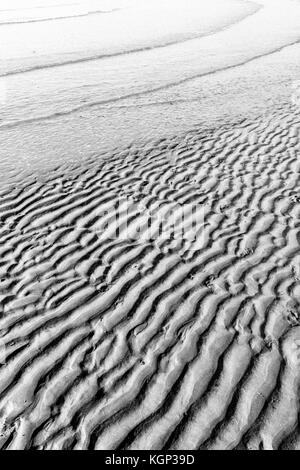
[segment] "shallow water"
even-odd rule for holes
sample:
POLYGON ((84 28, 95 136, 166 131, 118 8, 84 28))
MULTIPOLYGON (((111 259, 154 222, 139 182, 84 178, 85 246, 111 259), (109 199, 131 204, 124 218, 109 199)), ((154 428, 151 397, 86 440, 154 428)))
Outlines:
MULTIPOLYGON (((71 114, 78 110, 90 110, 91 116, 99 105, 115 103, 121 99, 140 96, 181 84, 183 93, 187 82, 204 75, 229 68, 267 54, 299 40, 300 5, 292 1, 285 2, 289 7, 282 11, 282 1, 261 0, 258 4, 241 1, 225 1, 214 0, 208 9, 205 1, 199 3, 193 0, 187 3, 179 0, 174 3, 166 0, 162 2, 124 2, 121 9, 113 12, 60 20, 0 26, 0 41, 2 45, 0 69, 2 75, 10 74, 1 78, 2 101, 1 112, 1 127, 71 114), (138 48, 139 52, 127 53, 138 48)), ((68 9, 69 16, 73 10, 71 5, 68 9)))
MULTIPOLYGON (((223 100, 226 108, 239 99, 245 108, 262 93, 252 85, 257 75, 250 69, 234 82, 227 73, 224 77, 219 73, 234 72, 237 65, 251 63, 256 58, 267 59, 269 54, 299 40, 300 3, 292 0, 259 0, 255 3, 242 0, 184 1, 108 0, 85 2, 75 1, 31 0, 27 2, 1 3, 0 21, 25 21, 18 24, 0 25, 0 110, 0 141, 1 163, 17 165, 36 160, 47 163, 58 158, 85 158, 86 154, 99 153, 103 147, 158 134, 168 134, 189 128, 218 114, 223 100), (210 80, 217 71, 214 87, 205 87, 205 75, 210 80), (59 10, 60 17, 66 18, 56 19, 59 10), (222 86, 222 80, 226 82, 226 87, 222 86)), ((277 82, 284 73, 271 65, 268 80, 277 82)), ((261 91, 266 89, 265 78, 261 79, 261 91)), ((288 64, 298 61, 292 57, 288 64)))
POLYGON ((50 8, 45 6, 48 2, 44 2, 44 8, 20 9, 0 14, 0 37, 2 45, 1 55, 2 61, 0 70, 2 75, 33 68, 97 58, 102 56, 120 54, 130 51, 167 45, 202 36, 232 24, 258 9, 258 5, 249 1, 231 0, 214 0, 210 2, 191 0, 184 2, 180 0, 156 0, 149 2, 145 0, 133 0, 106 2, 77 2, 67 7, 63 5, 50 8))

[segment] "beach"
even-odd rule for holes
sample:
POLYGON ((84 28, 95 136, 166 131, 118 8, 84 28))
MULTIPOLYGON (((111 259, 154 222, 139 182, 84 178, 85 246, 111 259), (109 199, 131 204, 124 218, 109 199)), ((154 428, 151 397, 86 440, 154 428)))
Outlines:
POLYGON ((16 0, 0 7, 0 178, 0 449, 91 450, 299 450, 300 314, 299 228, 300 224, 300 114, 300 1, 290 0, 137 1, 133 0, 91 1, 30 1, 26 7, 16 0))

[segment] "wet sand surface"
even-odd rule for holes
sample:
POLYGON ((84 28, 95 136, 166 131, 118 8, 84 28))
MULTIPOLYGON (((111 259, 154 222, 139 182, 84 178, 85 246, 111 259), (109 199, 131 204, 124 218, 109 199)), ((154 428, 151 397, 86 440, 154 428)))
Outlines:
MULTIPOLYGON (((138 53, 135 64, 131 54, 104 59, 100 85, 99 76, 86 76, 93 93, 82 95, 83 76, 78 75, 77 89, 63 80, 83 63, 34 70, 3 77, 6 93, 15 99, 3 99, 0 150, 0 447, 8 449, 299 449, 300 317, 300 256, 299 241, 300 219, 300 124, 299 47, 294 29, 285 25, 300 11, 300 2, 285 2, 292 6, 282 18, 282 35, 272 47, 259 37, 245 60, 242 36, 240 54, 218 55, 222 36, 235 43, 239 30, 230 35, 231 26, 196 40, 204 42, 201 54, 212 55, 197 71, 190 68, 194 46, 187 41, 138 53), (159 65, 166 54, 181 58, 167 75, 159 65), (184 52, 169 52, 169 46, 191 51, 186 69, 183 62, 184 52), (176 223, 165 228, 166 214, 171 212, 176 223), (112 79, 114 68, 121 70, 114 83, 112 79)), ((267 0, 231 28, 270 12, 269 33, 276 22, 281 2, 276 2, 273 10, 267 0)))

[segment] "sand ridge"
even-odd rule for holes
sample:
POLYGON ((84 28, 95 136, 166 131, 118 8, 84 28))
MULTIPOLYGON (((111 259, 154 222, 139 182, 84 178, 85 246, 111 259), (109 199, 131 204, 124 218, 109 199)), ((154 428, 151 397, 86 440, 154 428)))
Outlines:
POLYGON ((142 147, 134 144, 90 161, 62 165, 42 179, 34 177, 2 191, 0 201, 1 262, 0 266, 1 344, 0 395, 1 449, 257 449, 298 448, 300 323, 299 316, 299 170, 300 122, 297 107, 291 105, 256 120, 245 120, 206 131, 195 129, 181 138, 175 137, 149 142, 142 147), (199 246, 186 237, 133 237, 140 222, 154 213, 162 220, 165 207, 186 207, 190 203, 204 215, 205 229, 199 246), (112 210, 125 200, 133 204, 129 213, 123 212, 111 223, 112 210))

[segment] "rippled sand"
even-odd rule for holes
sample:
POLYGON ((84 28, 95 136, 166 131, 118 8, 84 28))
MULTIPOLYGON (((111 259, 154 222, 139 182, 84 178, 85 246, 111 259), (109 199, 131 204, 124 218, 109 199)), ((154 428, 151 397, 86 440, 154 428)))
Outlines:
MULTIPOLYGON (((130 144, 118 142, 118 129, 114 128, 113 151, 91 141, 92 149, 79 156, 47 161, 47 152, 58 152, 59 144, 51 145, 48 136, 54 121, 34 122, 22 128, 0 130, 12 159, 3 154, 1 165, 0 212, 0 447, 6 449, 300 449, 299 418, 300 352, 300 252, 299 248, 300 192, 300 133, 299 96, 297 85, 299 47, 261 59, 251 65, 221 72, 229 94, 221 93, 217 75, 202 78, 198 90, 214 90, 202 113, 199 102, 187 101, 170 104, 170 95, 161 112, 158 95, 152 102, 125 102, 114 123, 126 121, 120 135, 129 127, 131 113, 143 118, 142 109, 151 109, 151 115, 166 121, 168 115, 186 117, 188 129, 179 121, 180 132, 150 132, 147 139, 134 138, 130 144), (182 233, 144 237, 137 230, 154 220, 163 221, 165 212, 169 207, 177 209, 191 207, 197 211, 201 236, 187 236, 186 224, 182 233), (31 166, 23 163, 16 149, 32 147, 34 142, 41 149, 39 161, 35 150, 31 166), (189 122, 188 109, 207 117, 205 123, 189 122), (130 209, 112 217, 125 200, 130 209), (233 98, 236 89, 237 101, 247 103, 240 108, 233 98), (273 92, 271 98, 262 83, 273 92), (239 89, 229 84, 237 80, 239 89), (20 141, 16 147, 11 143, 13 139, 20 141), (256 103, 255 94, 263 97, 256 103), (218 118, 210 121, 210 113, 218 118)), ((65 140, 75 120, 66 120, 54 127, 57 140, 65 140)), ((109 139, 108 130, 99 128, 103 138, 109 139)), ((104 118, 115 110, 108 108, 104 118)), ((102 121, 94 117, 93 126, 102 121)))

